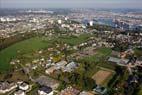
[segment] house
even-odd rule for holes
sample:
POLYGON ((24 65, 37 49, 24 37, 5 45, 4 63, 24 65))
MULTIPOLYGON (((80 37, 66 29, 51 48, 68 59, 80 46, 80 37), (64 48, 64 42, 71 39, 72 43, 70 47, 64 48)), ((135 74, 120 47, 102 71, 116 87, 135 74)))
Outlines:
POLYGON ((38 93, 38 95, 53 95, 53 91, 51 87, 45 86, 41 86, 43 87, 39 88, 38 93))
POLYGON ((24 91, 20 90, 19 90, 15 92, 14 95, 26 95, 24 91))
POLYGON ((37 65, 33 65, 32 68, 32 70, 35 70, 39 67, 37 65))
POLYGON ((50 59, 49 59, 45 62, 47 62, 45 67, 48 68, 53 64, 55 64, 51 62, 53 61, 50 59))
POLYGON ((60 69, 64 69, 64 68, 67 63, 66 61, 61 61, 57 63, 56 62, 55 66, 57 70, 60 69))
POLYGON ((91 92, 89 92, 83 91, 78 95, 95 95, 91 92))
POLYGON ((70 87, 65 88, 67 89, 62 90, 60 94, 58 95, 78 95, 80 91, 70 86, 70 87))
POLYGON ((77 63, 76 63, 72 61, 73 62, 71 62, 68 64, 66 66, 64 70, 64 72, 71 72, 75 70, 78 66, 77 63))
POLYGON ((96 47, 97 45, 98 44, 94 43, 93 42, 92 47, 96 47))
POLYGON ((46 75, 47 74, 52 74, 55 70, 56 72, 56 68, 53 66, 45 70, 46 75))
POLYGON ((92 90, 95 91, 97 94, 102 95, 106 95, 107 91, 107 89, 103 87, 99 86, 98 86, 92 90))
POLYGON ((17 86, 17 84, 15 83, 4 82, 0 82, 0 93, 3 94, 8 92, 16 88, 17 86))
POLYGON ((24 82, 19 85, 19 89, 23 90, 24 91, 28 90, 30 86, 28 85, 30 84, 24 82))

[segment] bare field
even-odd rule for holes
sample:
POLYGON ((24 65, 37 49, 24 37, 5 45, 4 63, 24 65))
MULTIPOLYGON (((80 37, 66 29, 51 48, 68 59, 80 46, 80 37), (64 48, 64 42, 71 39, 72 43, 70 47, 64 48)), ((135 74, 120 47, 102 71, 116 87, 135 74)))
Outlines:
POLYGON ((113 72, 105 70, 100 70, 91 77, 95 80, 96 80, 96 83, 100 85, 104 83, 103 82, 109 78, 110 77, 112 77, 110 76, 114 73, 113 72))

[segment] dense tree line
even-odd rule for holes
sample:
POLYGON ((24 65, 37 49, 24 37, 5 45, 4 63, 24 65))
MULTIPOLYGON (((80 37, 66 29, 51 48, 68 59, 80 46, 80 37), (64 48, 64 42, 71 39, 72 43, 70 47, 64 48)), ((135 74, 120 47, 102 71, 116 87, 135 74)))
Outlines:
POLYGON ((28 39, 32 37, 36 36, 36 34, 32 32, 28 32, 30 33, 20 34, 18 34, 14 36, 8 37, 10 38, 0 39, 0 50, 1 50, 8 47, 9 46, 18 42, 22 41, 26 39, 28 39))
POLYGON ((90 29, 95 29, 99 31, 112 31, 114 28, 110 26, 106 25, 104 25, 94 24, 93 26, 89 26, 88 24, 87 28, 90 29))
POLYGON ((94 81, 92 78, 86 76, 84 75, 86 74, 82 75, 76 72, 68 73, 69 72, 65 72, 63 73, 61 74, 63 75, 58 75, 58 79, 63 81, 62 84, 59 89, 64 88, 65 88, 66 85, 68 84, 69 85, 73 85, 71 86, 77 85, 75 86, 82 90, 92 90, 96 85, 95 79, 94 81))

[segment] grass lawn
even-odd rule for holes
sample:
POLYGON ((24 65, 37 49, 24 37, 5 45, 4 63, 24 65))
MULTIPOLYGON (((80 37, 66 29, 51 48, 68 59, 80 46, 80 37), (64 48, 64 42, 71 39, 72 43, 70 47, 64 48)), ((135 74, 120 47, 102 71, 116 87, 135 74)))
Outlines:
POLYGON ((104 47, 99 49, 98 49, 97 53, 103 56, 107 56, 111 54, 112 50, 110 48, 106 48, 104 47))
POLYGON ((73 46, 74 45, 75 45, 85 42, 87 39, 88 41, 89 36, 90 37, 92 36, 89 34, 83 34, 77 37, 78 36, 68 36, 70 37, 63 36, 58 38, 57 40, 63 42, 64 42, 73 46))
POLYGON ((11 59, 17 57, 19 55, 28 53, 41 49, 46 48, 48 47, 48 43, 44 41, 43 42, 43 37, 35 37, 30 39, 29 39, 15 44, 1 51, 0 52, 0 72, 5 72, 10 69, 10 67, 9 63, 11 59))
POLYGON ((135 48, 134 50, 134 54, 139 57, 142 56, 142 49, 135 48))
POLYGON ((138 93, 137 95, 142 95, 142 87, 141 89, 138 93))
POLYGON ((12 77, 8 79, 8 81, 12 81, 17 82, 19 80, 20 80, 28 82, 29 80, 27 75, 26 75, 21 71, 16 71, 12 73, 12 77))

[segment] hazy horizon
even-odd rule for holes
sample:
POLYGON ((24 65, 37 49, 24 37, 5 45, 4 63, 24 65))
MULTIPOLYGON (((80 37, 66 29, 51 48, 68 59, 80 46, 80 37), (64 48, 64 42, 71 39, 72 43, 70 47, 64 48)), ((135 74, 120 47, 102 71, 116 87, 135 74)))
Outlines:
POLYGON ((118 0, 120 1, 112 0, 73 0, 69 1, 65 0, 41 0, 37 1, 33 0, 26 0, 22 1, 18 0, 1 0, 0 3, 0 7, 3 8, 129 8, 142 9, 142 0, 118 0))

